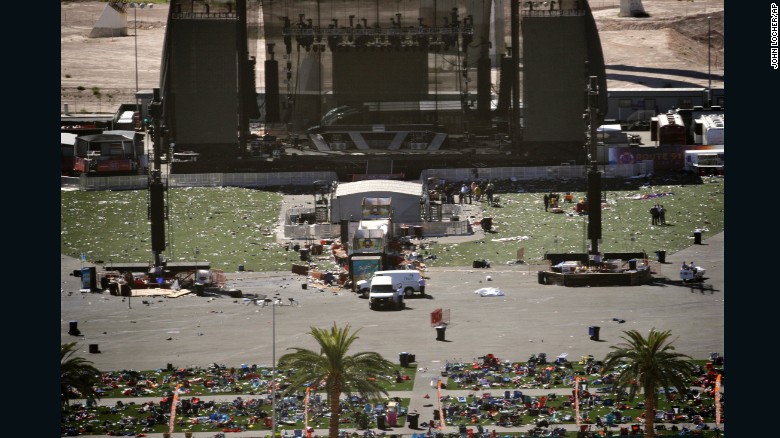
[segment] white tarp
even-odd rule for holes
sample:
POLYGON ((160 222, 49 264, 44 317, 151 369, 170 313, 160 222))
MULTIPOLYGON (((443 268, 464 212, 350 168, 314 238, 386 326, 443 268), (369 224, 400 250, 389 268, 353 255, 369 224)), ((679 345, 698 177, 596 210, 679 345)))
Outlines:
POLYGON ((503 291, 497 288, 493 287, 489 287, 487 288, 483 288, 477 289, 474 293, 478 294, 483 297, 488 296, 503 296, 505 295, 503 291))

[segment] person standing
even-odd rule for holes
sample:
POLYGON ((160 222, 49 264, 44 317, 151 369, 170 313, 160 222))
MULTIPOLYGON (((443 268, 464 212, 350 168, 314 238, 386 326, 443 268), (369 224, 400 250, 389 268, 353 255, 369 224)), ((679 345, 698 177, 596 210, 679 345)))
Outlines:
POLYGON ((655 204, 650 210, 652 225, 658 225, 659 223, 659 219, 658 204, 655 204))
POLYGON ((548 211, 549 203, 550 199, 548 195, 548 194, 545 193, 543 198, 544 206, 545 211, 548 211))
POLYGON ((493 201, 494 185, 490 182, 489 181, 485 189, 485 193, 488 203, 492 205, 493 201))
POLYGON ((461 188, 460 190, 459 197, 459 205, 463 205, 465 200, 469 193, 469 189, 467 184, 464 183, 461 188))
POLYGON ((665 218, 665 214, 666 212, 664 207, 662 206, 664 205, 660 205, 658 209, 660 226, 661 225, 666 225, 665 218))

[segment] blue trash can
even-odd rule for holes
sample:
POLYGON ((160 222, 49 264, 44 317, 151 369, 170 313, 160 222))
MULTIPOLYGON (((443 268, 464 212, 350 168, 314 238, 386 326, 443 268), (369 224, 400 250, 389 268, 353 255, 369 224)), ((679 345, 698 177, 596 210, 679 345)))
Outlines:
POLYGON ((590 326, 589 329, 588 333, 590 337, 590 340, 599 341, 599 337, 600 327, 598 326, 590 326))

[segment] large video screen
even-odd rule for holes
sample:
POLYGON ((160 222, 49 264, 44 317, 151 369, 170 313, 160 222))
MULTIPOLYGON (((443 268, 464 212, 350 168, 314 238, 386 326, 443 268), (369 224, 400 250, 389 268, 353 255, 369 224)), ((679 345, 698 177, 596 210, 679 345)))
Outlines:
POLYGON ((416 49, 397 49, 392 48, 376 49, 353 49, 347 50, 337 50, 333 52, 333 83, 334 93, 339 104, 357 104, 365 102, 416 101, 424 99, 428 92, 427 51, 416 49))

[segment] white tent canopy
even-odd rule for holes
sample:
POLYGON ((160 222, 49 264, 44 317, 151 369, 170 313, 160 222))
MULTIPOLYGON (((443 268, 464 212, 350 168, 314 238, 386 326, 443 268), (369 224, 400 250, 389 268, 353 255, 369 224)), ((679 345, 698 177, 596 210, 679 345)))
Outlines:
POLYGON ((395 223, 420 222, 420 203, 423 190, 421 183, 392 180, 365 180, 356 182, 339 184, 332 196, 331 209, 331 222, 335 223, 345 220, 359 221, 363 219, 363 207, 365 199, 377 198, 389 198, 391 203, 391 210, 390 219, 395 223))

